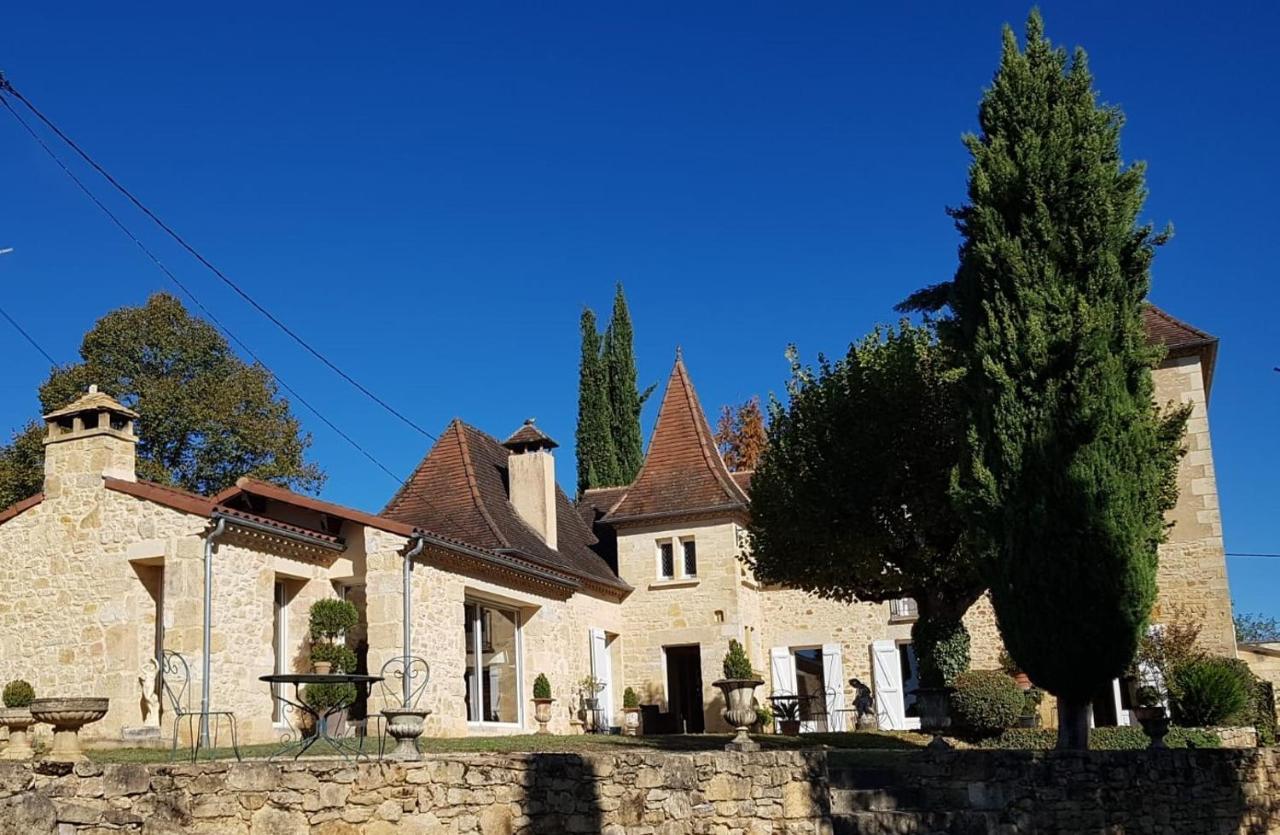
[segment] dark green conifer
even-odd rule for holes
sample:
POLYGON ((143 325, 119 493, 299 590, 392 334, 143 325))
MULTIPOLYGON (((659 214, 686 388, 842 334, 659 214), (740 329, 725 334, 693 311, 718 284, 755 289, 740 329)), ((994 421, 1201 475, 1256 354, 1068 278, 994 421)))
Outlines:
POLYGON ((612 432, 612 411, 609 406, 608 381, 601 349, 602 341, 593 311, 584 307, 580 320, 582 337, 580 367, 578 424, 576 434, 578 494, 590 488, 618 484, 618 471, 612 432))

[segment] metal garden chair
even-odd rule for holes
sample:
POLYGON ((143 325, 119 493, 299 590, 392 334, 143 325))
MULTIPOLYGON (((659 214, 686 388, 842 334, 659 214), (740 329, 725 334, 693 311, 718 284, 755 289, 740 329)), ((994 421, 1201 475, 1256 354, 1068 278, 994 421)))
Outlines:
POLYGON ((218 731, 224 718, 229 726, 232 748, 237 760, 241 759, 238 743, 235 715, 229 711, 203 710, 191 707, 191 695, 189 691, 191 679, 190 668, 184 657, 179 653, 167 650, 163 654, 163 662, 159 672, 162 689, 174 714, 174 726, 170 758, 171 762, 176 756, 179 732, 185 720, 191 740, 191 761, 196 762, 200 748, 200 727, 205 716, 212 722, 212 747, 217 748, 218 731))
MULTIPOLYGON (((423 658, 414 656, 395 656, 384 663, 379 674, 382 679, 379 685, 384 705, 406 709, 416 709, 429 681, 430 675, 429 665, 423 658)), ((362 750, 368 734, 368 722, 372 719, 378 727, 378 755, 380 759, 384 756, 386 734, 385 727, 386 717, 381 713, 373 713, 365 716, 360 745, 362 750)))

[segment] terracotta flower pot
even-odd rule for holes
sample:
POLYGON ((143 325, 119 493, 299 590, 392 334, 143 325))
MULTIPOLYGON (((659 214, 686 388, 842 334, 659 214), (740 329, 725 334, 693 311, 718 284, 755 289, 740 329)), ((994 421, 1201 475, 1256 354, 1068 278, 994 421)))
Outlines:
POLYGON ((327 675, 331 673, 332 669, 332 662, 326 661, 313 661, 312 664, 313 673, 320 675, 327 675))
POLYGON ((758 720, 754 695, 755 688, 763 684, 761 679, 722 679, 712 683, 724 693, 726 706, 722 711, 722 717, 737 730, 735 738, 726 745, 726 750, 739 751, 752 751, 759 750, 759 745, 749 739, 747 729, 758 720))

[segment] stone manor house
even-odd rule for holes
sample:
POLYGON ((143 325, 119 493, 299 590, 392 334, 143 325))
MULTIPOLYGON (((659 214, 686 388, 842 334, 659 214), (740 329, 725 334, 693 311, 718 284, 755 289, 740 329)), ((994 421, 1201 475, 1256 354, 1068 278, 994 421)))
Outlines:
MULTIPOLYGON (((342 507, 246 477, 217 495, 201 496, 137 479, 135 468, 136 413, 95 390, 47 417, 44 490, 0 513, 0 682, 26 677, 41 695, 109 695, 110 713, 83 733, 104 743, 169 731, 169 706, 155 694, 154 659, 165 649, 181 653, 197 677, 208 652, 212 708, 236 713, 242 743, 275 740, 286 716, 260 675, 308 671, 307 609, 317 598, 344 597, 357 605, 361 624, 347 639, 373 673, 402 650, 402 567, 411 558, 412 653, 430 662, 427 735, 499 734, 532 731, 532 679, 545 672, 557 698, 551 730, 569 733, 578 719, 577 683, 589 674, 604 682, 601 698, 609 724, 618 725, 624 687, 638 691, 650 731, 723 730, 716 680, 729 639, 741 640, 765 682, 758 695, 797 694, 805 698, 805 729, 851 728, 855 679, 873 689, 881 727, 913 726, 915 663, 910 641, 913 602, 843 604, 757 583, 743 563, 751 474, 726 469, 684 363, 678 358, 666 387, 643 467, 631 485, 590 491, 576 504, 557 487, 553 440, 530 422, 503 441, 457 419, 451 423, 405 485, 378 514, 342 507), (211 549, 212 639, 202 640, 205 548, 211 549)), ((1236 653, 1206 409, 1218 340, 1152 307, 1146 312, 1149 337, 1167 346, 1167 357, 1155 374, 1158 401, 1193 404, 1169 542, 1162 547, 1156 622, 1177 610, 1203 618, 1202 640, 1215 653, 1236 653)), ((981 600, 968 615, 975 667, 995 668, 1000 647, 989 606, 981 600)), ((1127 723, 1126 695, 1118 685, 1094 704, 1098 724, 1127 723)))

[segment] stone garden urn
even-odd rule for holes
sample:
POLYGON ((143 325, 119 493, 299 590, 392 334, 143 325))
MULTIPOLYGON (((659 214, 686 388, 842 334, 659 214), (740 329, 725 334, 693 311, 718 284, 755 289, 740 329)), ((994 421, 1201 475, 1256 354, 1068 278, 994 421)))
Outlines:
POLYGON ((0 725, 9 728, 9 738, 7 746, 0 755, 0 759, 7 760, 29 760, 35 755, 28 736, 28 730, 36 721, 28 708, 0 708, 0 725))
POLYGON ((551 709, 554 699, 548 698, 534 698, 534 718, 538 725, 537 734, 549 734, 548 725, 551 719, 551 709))
POLYGON ((1170 721, 1163 706, 1142 706, 1131 709, 1134 715, 1141 725, 1144 733, 1150 740, 1149 749, 1166 749, 1165 737, 1169 731, 1170 721))
POLYGON ((80 747, 78 733, 83 726, 102 719, 106 715, 110 699, 102 697, 69 697, 65 698, 42 698, 34 700, 29 709, 35 721, 53 726, 54 735, 51 750, 45 759, 56 762, 74 763, 87 760, 80 747))
POLYGON ((758 720, 754 694, 755 688, 763 684, 761 679, 721 679, 712 683, 721 690, 725 698, 726 706, 722 711, 722 716, 736 731, 736 737, 725 746, 726 750, 743 752, 758 751, 761 746, 749 738, 747 729, 758 720))
POLYGON ((641 709, 638 707, 625 707, 624 705, 623 710, 624 718, 623 731, 626 736, 634 737, 638 735, 640 726, 641 709))
POLYGON ((385 718, 387 733, 396 740, 396 747, 385 755, 387 759, 398 761, 418 761, 422 758, 417 746, 417 739, 422 735, 424 719, 433 711, 429 709, 407 708, 384 708, 381 712, 385 718))

